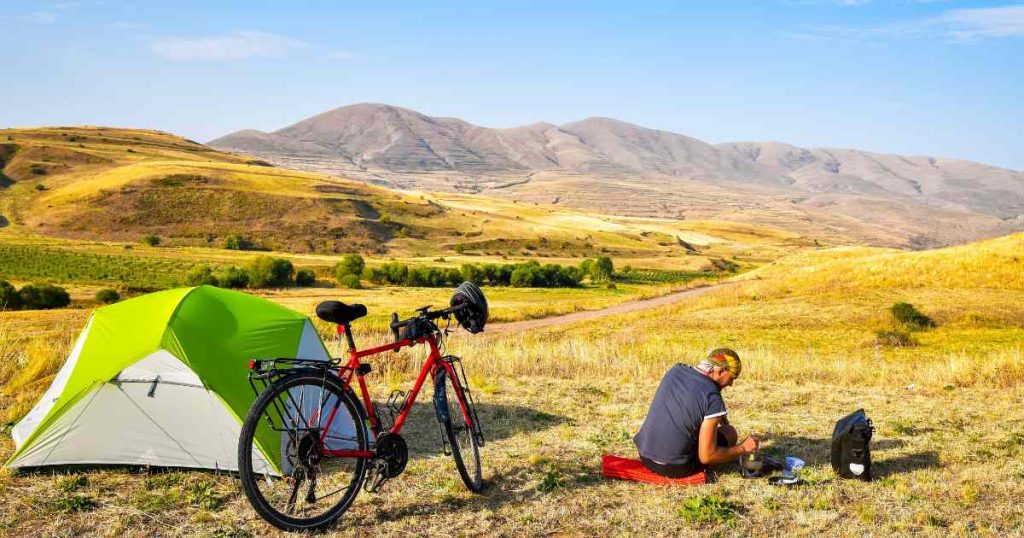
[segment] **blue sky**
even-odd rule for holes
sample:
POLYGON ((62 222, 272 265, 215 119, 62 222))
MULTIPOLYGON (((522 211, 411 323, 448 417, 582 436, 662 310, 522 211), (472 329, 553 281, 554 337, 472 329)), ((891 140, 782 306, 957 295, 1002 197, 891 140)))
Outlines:
POLYGON ((0 4, 0 126, 95 124, 155 128, 203 141, 244 127, 271 131, 323 110, 359 102, 384 102, 491 127, 505 127, 540 121, 559 123, 595 116, 607 116, 716 142, 747 140, 779 140, 803 146, 830 146, 970 159, 1024 171, 1024 3, 1000 2, 816 0, 741 2, 467 2, 463 3, 395 2, 115 2, 111 0, 50 3, 6 0, 0 4))

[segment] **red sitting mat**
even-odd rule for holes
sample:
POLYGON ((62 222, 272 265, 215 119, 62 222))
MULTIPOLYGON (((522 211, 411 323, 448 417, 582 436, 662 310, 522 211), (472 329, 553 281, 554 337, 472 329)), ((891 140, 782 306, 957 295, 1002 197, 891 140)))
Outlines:
POLYGON ((668 478, 655 473, 645 467, 639 460, 624 458, 612 455, 604 455, 602 464, 603 476, 613 478, 664 485, 686 486, 691 485, 703 485, 708 481, 705 471, 701 471, 689 476, 680 478, 668 478))

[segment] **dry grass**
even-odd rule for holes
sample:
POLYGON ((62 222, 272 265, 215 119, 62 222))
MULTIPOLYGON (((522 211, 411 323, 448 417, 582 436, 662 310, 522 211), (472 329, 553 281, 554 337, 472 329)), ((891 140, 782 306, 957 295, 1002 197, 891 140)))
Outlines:
MULTIPOLYGON (((1012 535, 1021 532, 1024 521, 1016 503, 1024 491, 1020 483, 1023 423, 1020 390, 895 391, 878 387, 842 388, 812 383, 798 385, 740 382, 727 395, 733 419, 743 430, 763 433, 771 452, 797 455, 807 460, 806 485, 795 488, 774 488, 762 480, 744 481, 732 467, 721 468, 717 483, 695 488, 671 488, 603 480, 598 473, 601 453, 632 454, 631 435, 640 426, 654 381, 570 380, 529 377, 497 380, 490 393, 482 395, 481 415, 490 439, 483 453, 489 489, 483 496, 470 495, 460 483, 451 460, 439 454, 439 439, 428 408, 419 408, 406 429, 413 453, 408 471, 376 495, 363 494, 331 535, 456 534, 533 535, 559 534, 756 535, 1012 535), (863 405, 878 425, 874 457, 877 480, 869 484, 834 479, 828 464, 828 439, 834 419, 863 405), (737 518, 729 525, 692 522, 679 514, 685 500, 708 495, 721 496, 737 508, 737 518)), ((148 470, 104 469, 73 473, 45 471, 35 474, 0 477, 0 531, 6 534, 171 535, 279 536, 259 519, 248 506, 234 477, 209 473, 148 470)), ((5 439, 0 453, 8 453, 11 444, 5 439)))
MULTIPOLYGON (((448 350, 462 355, 481 400, 481 415, 490 440, 484 452, 489 491, 473 497, 461 485, 450 460, 439 454, 436 427, 426 406, 419 407, 406 432, 414 453, 407 472, 376 495, 363 495, 335 531, 339 535, 388 534, 606 535, 617 534, 696 535, 1021 535, 1024 519, 1018 503, 1024 491, 1024 292, 1011 265, 1021 237, 1015 236, 977 245, 977 264, 962 261, 969 248, 917 253, 842 250, 811 253, 762 270, 760 278, 725 286, 688 302, 633 314, 521 334, 454 335, 448 350), (745 359, 745 375, 725 396, 734 425, 767 437, 767 450, 807 459, 806 486, 780 489, 760 480, 744 481, 733 468, 723 467, 716 483, 696 488, 678 489, 602 480, 598 469, 601 453, 634 454, 630 437, 639 428, 660 375, 673 363, 697 359, 711 346, 724 344, 736 348, 745 359), (877 480, 870 483, 836 480, 828 464, 828 441, 835 419, 862 406, 879 426, 874 446, 877 480), (910 302, 938 323, 935 328, 914 333, 916 348, 891 348, 874 344, 875 331, 891 323, 887 308, 897 301, 910 302), (726 523, 701 522, 683 508, 688 498, 719 497, 736 509, 726 523), (801 267, 810 260, 827 270, 801 267)), ((108 469, 85 471, 82 478, 57 474, 0 475, 0 534, 55 533, 153 535, 274 535, 250 510, 234 477, 205 473, 108 469)), ((0 370, 4 410, 13 397, 32 403, 67 351, 69 338, 37 347, 10 325, 10 313, 1 315, 0 356, 21 364, 0 370)), ((361 347, 387 340, 379 314, 445 300, 446 290, 365 290, 357 293, 376 316, 355 326, 361 347)), ((496 312, 515 312, 557 303, 613 304, 619 298, 599 290, 527 291, 493 290, 496 312)), ((377 360, 373 390, 378 396, 405 384, 422 355, 406 352, 377 360)), ((271 297, 306 312, 318 298, 291 292, 271 297)), ((59 327, 58 318, 40 315, 27 321, 44 329, 59 327)), ((0 458, 13 450, 9 438, 0 437, 0 458)), ((85 318, 66 321, 80 328, 85 318)))

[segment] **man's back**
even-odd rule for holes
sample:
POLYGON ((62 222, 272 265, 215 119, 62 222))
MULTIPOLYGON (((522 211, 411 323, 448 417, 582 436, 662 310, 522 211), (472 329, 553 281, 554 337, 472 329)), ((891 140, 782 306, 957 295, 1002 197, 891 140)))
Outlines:
POLYGON ((697 442, 700 428, 703 420, 726 415, 726 409, 720 393, 720 388, 716 383, 692 367, 678 364, 668 370, 657 390, 646 419, 634 441, 642 457, 664 464, 677 465, 700 465, 697 453, 697 442))

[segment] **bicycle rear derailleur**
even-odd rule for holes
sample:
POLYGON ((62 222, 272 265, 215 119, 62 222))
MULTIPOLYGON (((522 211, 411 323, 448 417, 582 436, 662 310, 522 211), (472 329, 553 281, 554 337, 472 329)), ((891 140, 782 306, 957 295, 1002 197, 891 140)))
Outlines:
POLYGON ((383 433, 378 438, 376 445, 376 456, 370 463, 369 476, 364 487, 366 491, 372 493, 377 491, 390 479, 399 476, 404 470, 408 462, 408 449, 406 441, 397 433, 383 433))

